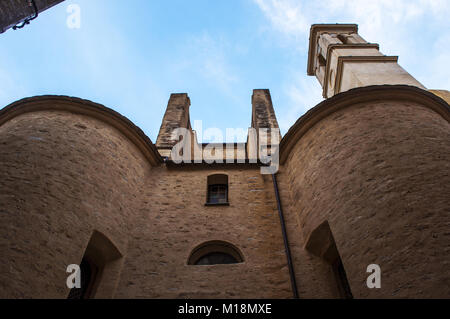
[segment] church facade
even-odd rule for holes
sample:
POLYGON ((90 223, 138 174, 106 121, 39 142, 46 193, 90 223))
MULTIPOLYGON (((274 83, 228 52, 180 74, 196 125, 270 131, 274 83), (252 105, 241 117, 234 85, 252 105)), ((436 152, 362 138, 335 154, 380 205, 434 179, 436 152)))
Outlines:
POLYGON ((358 35, 356 24, 320 24, 311 26, 307 74, 317 77, 323 88, 324 100, 298 119, 278 144, 276 134, 271 136, 267 153, 276 156, 276 171, 262 173, 267 164, 258 156, 261 150, 250 142, 261 140, 260 129, 277 132, 278 125, 269 90, 253 90, 251 129, 247 143, 222 144, 223 153, 201 143, 191 126, 189 113, 190 101, 187 94, 171 94, 156 143, 152 142, 138 127, 115 111, 90 101, 64 96, 44 96, 25 98, 0 110, 0 250, 0 298, 450 298, 450 122, 449 91, 429 91, 397 63, 397 57, 383 55, 376 44, 369 43, 358 35), (184 162, 175 160, 173 150, 180 142, 176 129, 185 129, 183 140, 192 142, 183 150, 184 162), (69 287, 70 265, 80 268, 81 288, 69 287))

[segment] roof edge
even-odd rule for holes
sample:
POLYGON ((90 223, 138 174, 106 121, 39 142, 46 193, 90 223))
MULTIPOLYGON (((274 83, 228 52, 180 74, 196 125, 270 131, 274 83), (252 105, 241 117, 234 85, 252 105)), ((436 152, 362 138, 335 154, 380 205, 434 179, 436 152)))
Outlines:
POLYGON ((317 33, 320 32, 330 31, 343 32, 351 32, 358 33, 358 24, 313 24, 310 29, 309 48, 308 52, 307 69, 307 75, 312 76, 314 75, 314 66, 313 66, 315 50, 317 43, 317 33))
POLYGON ((431 109, 440 115, 450 123, 450 107, 448 103, 438 96, 426 90, 414 86, 402 85, 375 85, 373 86, 361 87, 352 89, 348 91, 340 93, 330 98, 323 101, 311 109, 298 119, 291 127, 282 139, 280 143, 280 164, 284 164, 290 152, 296 143, 306 132, 323 119, 339 110, 353 105, 370 101, 385 100, 404 100, 416 102, 431 109))
POLYGON ((58 95, 43 95, 31 97, 21 99, 12 103, 0 110, 0 126, 12 119, 22 114, 40 111, 52 111, 50 110, 63 111, 88 116, 101 121, 117 129, 137 147, 152 166, 156 166, 164 162, 152 141, 146 135, 143 131, 127 118, 119 113, 103 105, 87 100, 81 98, 58 95))

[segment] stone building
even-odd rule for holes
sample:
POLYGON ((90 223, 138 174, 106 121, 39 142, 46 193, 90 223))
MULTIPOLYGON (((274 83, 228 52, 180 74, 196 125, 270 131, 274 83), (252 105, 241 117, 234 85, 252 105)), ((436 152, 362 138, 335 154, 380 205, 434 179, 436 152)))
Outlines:
POLYGON ((64 1, 65 0, 2 0, 0 3, 0 33, 2 33, 9 29, 15 26, 23 27, 27 22, 32 20, 36 18, 42 12, 64 1))
MULTIPOLYGON (((44 96, 28 98, 13 103, 0 111, 0 283, 0 298, 364 298, 450 298, 450 112, 448 91, 429 91, 396 63, 398 58, 383 55, 376 44, 368 43, 357 34, 357 25, 312 25, 307 74, 316 76, 322 86, 325 100, 300 117, 281 140, 279 147, 279 168, 275 175, 261 174, 262 161, 251 161, 249 143, 231 144, 224 153, 210 153, 215 159, 230 159, 211 163, 206 159, 177 164, 170 151, 178 141, 171 133, 174 129, 185 128, 193 142, 193 153, 209 146, 196 143, 196 132, 192 131, 189 114, 190 101, 187 94, 172 94, 155 144, 129 120, 107 107, 74 97, 44 96), (69 289, 66 284, 70 264, 81 266, 81 288, 69 289), (369 288, 367 266, 377 264, 381 271, 381 288, 369 288)), ((268 90, 253 90, 251 128, 277 128, 278 124, 268 90)))

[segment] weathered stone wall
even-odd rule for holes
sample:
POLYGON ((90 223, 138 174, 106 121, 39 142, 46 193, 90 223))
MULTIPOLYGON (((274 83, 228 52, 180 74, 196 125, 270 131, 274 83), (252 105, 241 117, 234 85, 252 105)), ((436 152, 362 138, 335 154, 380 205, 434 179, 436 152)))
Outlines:
MULTIPOLYGON (((96 297, 137 298, 291 298, 292 294, 271 175, 261 175, 258 165, 247 164, 162 164, 152 143, 137 128, 110 110, 87 101, 58 97, 44 97, 22 101, 0 112, 0 280, 0 298, 65 298, 69 292, 66 286, 66 265, 80 262, 94 230, 99 231, 112 241, 123 255, 112 278, 117 281, 97 291, 96 297), (186 265, 192 250, 200 244, 214 240, 226 241, 236 246, 244 256, 243 264, 200 266, 186 265), (207 191, 207 177, 213 174, 227 174, 229 183, 229 206, 205 206, 207 191), (25 103, 30 108, 25 114, 21 108, 25 103)), ((299 120, 307 129, 300 137, 289 131, 281 146, 282 165, 277 176, 293 258, 300 298, 337 298, 339 294, 331 265, 304 249, 311 232, 324 221, 328 221, 348 276, 353 295, 358 298, 424 297, 450 297, 449 287, 450 163, 450 128, 447 109, 438 115, 439 108, 420 104, 420 95, 441 106, 443 101, 424 91, 405 87, 383 88, 380 92, 392 92, 392 96, 405 95, 405 99, 390 99, 376 92, 364 102, 357 99, 376 87, 344 93, 325 102, 299 120), (371 263, 380 264, 382 272, 382 289, 368 289, 366 267, 371 263), (345 107, 334 105, 350 99, 358 101, 345 107), (326 113, 309 126, 315 114, 326 113)))
POLYGON ((450 103, 450 91, 446 90, 430 90, 428 91, 438 96, 444 100, 448 103, 450 103))
MULTIPOLYGON (((2 33, 8 29, 21 21, 26 18, 34 15, 34 9, 28 5, 28 0, 2 0, 0 3, 0 33, 2 33)), ((64 0, 35 0, 36 5, 39 13, 63 1, 64 0)))
MULTIPOLYGON (((66 267, 70 264, 79 264, 94 229, 104 234, 115 244, 122 254, 126 254, 130 231, 134 228, 133 223, 142 211, 140 204, 143 181, 150 179, 150 165, 135 146, 118 131, 107 124, 87 116, 59 111, 38 111, 19 115, 0 126, 0 256, 0 298, 66 298, 70 290, 66 286, 66 267)), ((111 296, 113 292, 103 291, 98 295, 111 296)))
POLYGON ((174 166, 154 169, 152 179, 147 181, 143 198, 142 213, 130 237, 130 250, 124 264, 123 272, 116 297, 123 298, 286 298, 292 297, 286 260, 272 183, 270 176, 262 177, 258 167, 227 165, 217 165, 205 166, 201 165, 197 168, 186 166, 182 167, 174 166), (200 244, 212 240, 222 240, 234 245, 244 254, 244 262, 239 264, 201 266, 187 265, 188 259, 193 249, 200 244), (205 206, 208 174, 228 174, 229 188, 229 206, 205 206))
POLYGON ((300 210, 293 206, 294 199, 291 195, 289 181, 289 174, 285 167, 282 166, 277 174, 277 179, 279 187, 280 198, 283 210, 289 242, 299 297, 301 299, 336 298, 340 298, 335 279, 331 266, 323 260, 307 252, 304 247, 305 245, 302 234, 302 230, 299 225, 299 216, 300 210))
POLYGON ((290 230, 300 290, 305 296, 329 296, 333 289, 323 285, 323 279, 316 279, 317 266, 311 267, 318 257, 304 255, 299 247, 304 246, 310 232, 325 220, 328 220, 346 271, 353 294, 356 298, 426 298, 450 296, 450 232, 450 196, 450 126, 449 122, 433 110, 414 102, 391 100, 376 100, 341 109, 320 120, 298 140, 288 157, 280 177, 282 183, 290 187, 287 213, 289 221, 297 220, 298 228, 290 230), (379 264, 382 272, 382 289, 368 289, 366 285, 366 267, 370 264, 379 264))
MULTIPOLYGON (((98 291, 94 296, 130 298, 216 297, 243 298, 288 298, 292 296, 287 265, 271 179, 261 175, 257 165, 207 165, 191 166, 163 165, 152 167, 136 146, 119 131, 108 124, 93 117, 55 109, 50 110, 38 98, 29 102, 35 110, 3 119, 18 110, 12 107, 0 116, 0 185, 1 235, 0 247, 2 258, 0 265, 1 298, 65 298, 69 291, 66 287, 66 267, 70 264, 79 264, 94 230, 101 232, 115 244, 123 256, 115 284, 111 284, 108 291, 98 291), (222 240, 237 246, 244 256, 244 262, 239 264, 206 266, 187 266, 187 260, 192 250, 200 244, 212 240, 222 240), (207 175, 222 173, 229 175, 229 206, 206 206, 207 175)), ((67 109, 73 105, 64 97, 61 102, 51 100, 47 103, 63 103, 67 109)))

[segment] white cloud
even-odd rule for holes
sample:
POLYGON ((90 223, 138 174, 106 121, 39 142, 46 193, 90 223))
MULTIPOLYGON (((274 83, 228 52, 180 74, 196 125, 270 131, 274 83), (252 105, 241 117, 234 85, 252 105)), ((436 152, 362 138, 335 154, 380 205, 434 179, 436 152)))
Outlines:
POLYGON ((286 95, 290 105, 285 109, 279 109, 278 116, 278 120, 280 128, 283 133, 287 132, 289 129, 297 119, 312 107, 318 104, 322 99, 322 90, 318 82, 313 78, 302 76, 298 73, 294 73, 292 81, 288 84, 284 85, 283 92, 286 95))
POLYGON ((310 25, 309 17, 304 14, 302 3, 297 1, 258 0, 254 0, 259 7, 265 14, 276 29, 290 36, 297 36, 308 32, 310 25))
POLYGON ((232 95, 234 85, 239 82, 238 72, 232 66, 228 59, 227 54, 230 50, 234 50, 225 38, 218 36, 213 37, 210 33, 205 32, 201 34, 189 37, 183 45, 182 55, 177 55, 172 63, 173 73, 183 73, 187 71, 197 74, 206 83, 212 84, 227 94, 232 95))
MULTIPOLYGON (((28 96, 28 92, 21 83, 21 81, 18 77, 12 76, 9 72, 5 72, 6 68, 0 67, 0 101, 7 101, 8 104, 12 102, 25 97, 28 96)), ((0 108, 2 108, 7 105, 1 105, 0 108)))
POLYGON ((359 27, 359 34, 369 42, 380 44, 380 51, 387 55, 398 55, 400 63, 403 67, 427 87, 436 88, 450 89, 450 82, 448 74, 448 67, 450 56, 450 29, 448 25, 448 18, 450 14, 450 0, 373 0, 369 1, 355 0, 304 1, 296 0, 253 0, 268 20, 271 28, 265 27, 265 31, 275 35, 275 43, 291 52, 295 52, 292 61, 292 67, 287 66, 288 71, 282 85, 287 96, 289 107, 280 118, 280 127, 286 129, 291 126, 300 115, 315 105, 321 98, 321 90, 310 84, 305 74, 300 74, 295 59, 306 58, 310 26, 319 23, 356 23, 359 27))
POLYGON ((192 46, 196 48, 197 57, 196 61, 199 65, 199 69, 206 80, 215 82, 221 89, 227 92, 232 92, 232 87, 238 80, 236 73, 231 67, 227 60, 226 53, 225 51, 230 49, 226 40, 222 38, 214 39, 209 33, 205 33, 200 36, 193 39, 192 46))
POLYGON ((385 27, 384 22, 405 24, 426 13, 431 13, 434 18, 441 20, 445 22, 450 11, 450 2, 446 0, 375 0, 368 1, 354 0, 305 1, 292 0, 254 0, 276 29, 289 34, 308 33, 310 25, 316 23, 335 23, 337 19, 350 19, 358 22, 369 30, 379 30, 385 27), (330 17, 334 21, 327 21, 330 17))
POLYGON ((450 78, 449 74, 450 70, 449 64, 450 58, 450 32, 445 33, 447 34, 442 34, 435 42, 431 49, 430 47, 431 57, 426 61, 424 69, 427 71, 420 75, 423 82, 428 84, 430 88, 450 90, 450 78))

